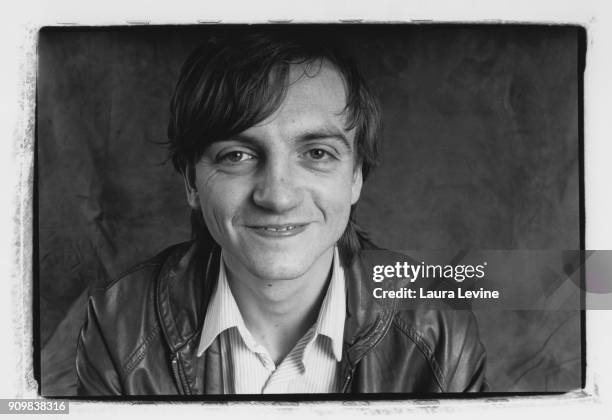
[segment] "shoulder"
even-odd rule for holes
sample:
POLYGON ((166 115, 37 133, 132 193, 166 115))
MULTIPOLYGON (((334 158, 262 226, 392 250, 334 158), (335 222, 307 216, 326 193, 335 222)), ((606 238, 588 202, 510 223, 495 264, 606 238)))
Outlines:
POLYGON ((409 279, 392 277, 384 280, 374 281, 373 274, 385 267, 394 267, 398 264, 418 265, 418 262, 408 256, 395 252, 371 247, 362 251, 360 255, 360 281, 365 300, 375 301, 376 307, 380 310, 393 313, 392 325, 424 346, 432 350, 441 346, 446 347, 451 344, 460 348, 464 340, 471 339, 478 340, 478 332, 477 321, 472 311, 468 309, 460 309, 452 306, 442 299, 423 299, 418 297, 413 299, 406 299, 394 297, 375 298, 374 292, 376 288, 397 292, 403 289, 416 289, 415 283, 411 283, 409 279))
POLYGON ((173 264, 173 260, 180 260, 190 247, 190 243, 183 243, 167 248, 153 257, 130 268, 104 287, 91 290, 88 305, 88 323, 95 323, 98 331, 103 335, 105 344, 118 364, 122 365, 126 364, 133 353, 161 335, 161 328, 157 312, 158 278, 161 272, 173 264))
POLYGON ((163 266, 171 260, 183 255, 189 247, 190 243, 186 242, 168 247, 156 255, 129 268, 105 286, 90 290, 90 304, 94 305, 97 313, 104 314, 106 319, 112 320, 116 316, 123 316, 133 308, 154 298, 156 280, 163 266))
POLYGON ((402 310, 395 313, 391 328, 399 332, 416 347, 426 362, 431 373, 443 392, 453 392, 480 391, 486 388, 484 379, 486 355, 484 347, 480 341, 477 321, 472 311, 446 308, 422 308, 411 310, 402 310))
MULTIPOLYGON (((445 302, 437 299, 417 300, 407 300, 394 298, 380 299, 373 299, 373 289, 383 284, 372 281, 373 268, 377 265, 394 265, 399 261, 411 264, 416 263, 404 255, 388 251, 374 249, 362 253, 361 264, 362 277, 361 282, 366 300, 374 301, 372 307, 391 316, 387 332, 381 342, 383 351, 388 359, 411 366, 411 370, 416 365, 420 366, 434 377, 440 391, 447 392, 462 392, 468 390, 481 391, 484 385, 485 350, 480 340, 477 319, 471 310, 454 308, 445 302)), ((386 283, 387 288, 413 287, 408 283, 396 279, 386 283)))
POLYGON ((460 354, 467 341, 479 341, 477 321, 473 313, 469 310, 458 310, 440 306, 436 308, 420 308, 396 311, 393 318, 392 325, 401 331, 412 340, 430 357, 435 357, 439 360, 444 356, 452 354, 456 355, 460 354))

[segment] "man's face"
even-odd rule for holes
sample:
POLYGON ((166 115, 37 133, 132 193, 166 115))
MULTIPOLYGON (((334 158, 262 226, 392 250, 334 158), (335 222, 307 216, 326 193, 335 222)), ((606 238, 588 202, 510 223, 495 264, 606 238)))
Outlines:
POLYGON ((355 165, 354 130, 346 131, 343 111, 346 104, 346 94, 341 76, 331 66, 324 64, 316 77, 303 76, 303 66, 297 65, 292 68, 289 76, 290 82, 286 97, 278 110, 263 122, 246 130, 235 137, 211 144, 195 167, 195 182, 187 183, 188 201, 193 208, 200 209, 210 233, 223 249, 227 264, 237 273, 245 272, 262 279, 270 280, 293 279, 308 273, 324 256, 329 254, 347 226, 351 206, 359 199, 362 183, 361 168, 355 165))

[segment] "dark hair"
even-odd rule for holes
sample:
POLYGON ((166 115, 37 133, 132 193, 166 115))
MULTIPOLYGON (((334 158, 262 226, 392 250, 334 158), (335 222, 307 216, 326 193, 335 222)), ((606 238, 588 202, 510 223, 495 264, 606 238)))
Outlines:
MULTIPOLYGON (((169 156, 176 170, 183 173, 187 167, 196 163, 211 143, 231 137, 263 121, 278 109, 286 95, 290 65, 305 64, 304 76, 311 77, 316 75, 324 61, 331 63, 343 78, 347 95, 346 114, 347 130, 355 128, 356 161, 362 166, 362 174, 364 181, 378 162, 379 156, 380 113, 377 101, 370 92, 353 61, 328 39, 319 39, 310 31, 306 32, 298 30, 239 31, 235 30, 213 37, 190 54, 183 66, 171 101, 168 137, 169 156)), ((339 248, 344 260, 350 261, 359 249, 359 233, 354 220, 355 216, 353 207, 348 226, 339 242, 339 248)), ((191 215, 195 236, 208 232, 199 213, 191 215)))

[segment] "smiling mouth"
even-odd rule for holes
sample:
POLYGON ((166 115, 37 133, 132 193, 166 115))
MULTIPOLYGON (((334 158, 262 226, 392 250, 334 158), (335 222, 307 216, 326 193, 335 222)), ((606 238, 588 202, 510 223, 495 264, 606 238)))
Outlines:
POLYGON ((257 229, 262 229, 268 231, 276 232, 280 232, 291 231, 300 227, 305 226, 303 225, 287 225, 283 226, 266 226, 254 227, 257 229))
POLYGON ((284 224, 280 225, 251 225, 247 227, 254 230, 257 233, 261 234, 265 236, 288 236, 299 233, 305 229, 308 224, 284 224))

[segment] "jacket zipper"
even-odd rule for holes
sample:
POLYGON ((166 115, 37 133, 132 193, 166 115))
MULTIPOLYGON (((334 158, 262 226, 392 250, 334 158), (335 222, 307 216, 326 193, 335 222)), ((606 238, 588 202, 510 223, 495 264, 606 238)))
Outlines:
POLYGON ((171 360, 171 362, 172 370, 177 384, 179 389, 179 393, 183 395, 185 395, 185 387, 183 383, 182 378, 180 374, 180 369, 178 365, 178 354, 174 354, 171 360))
POLYGON ((348 388, 352 379, 354 368, 351 368, 348 373, 346 377, 343 385, 341 389, 342 394, 343 393, 347 393, 348 392, 348 388))

